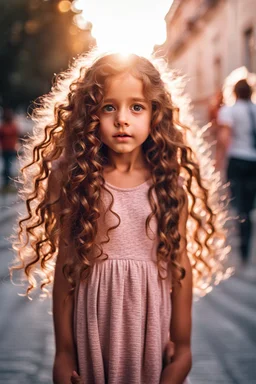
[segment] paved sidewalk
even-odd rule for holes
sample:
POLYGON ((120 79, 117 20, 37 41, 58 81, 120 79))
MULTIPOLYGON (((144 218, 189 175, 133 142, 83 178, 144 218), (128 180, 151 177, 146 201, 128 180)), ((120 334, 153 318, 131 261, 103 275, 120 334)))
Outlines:
MULTIPOLYGON (((16 191, 15 193, 15 186, 13 192, 7 192, 2 190, 2 158, 0 155, 0 230, 1 232, 1 227, 4 221, 8 218, 17 215, 18 211, 17 202, 18 204, 18 195, 16 191)), ((12 179, 16 179, 18 174, 18 170, 19 164, 17 158, 13 161, 12 166, 12 179)))
POLYGON ((21 211, 24 210, 24 206, 20 201, 19 203, 17 193, 0 193, 0 250, 4 248, 10 247, 10 245, 6 238, 10 236, 12 234, 4 227, 8 226, 9 221, 15 222, 16 219, 18 219, 18 216, 21 211))

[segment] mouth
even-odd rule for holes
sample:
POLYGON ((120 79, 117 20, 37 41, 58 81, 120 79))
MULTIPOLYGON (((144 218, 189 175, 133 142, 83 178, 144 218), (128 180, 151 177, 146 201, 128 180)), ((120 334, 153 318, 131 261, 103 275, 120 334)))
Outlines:
POLYGON ((113 137, 118 138, 127 138, 131 137, 131 136, 125 133, 118 133, 114 135, 113 136, 113 137))
POLYGON ((123 143, 128 142, 131 138, 131 136, 127 134, 117 134, 112 137, 114 138, 116 142, 123 143))

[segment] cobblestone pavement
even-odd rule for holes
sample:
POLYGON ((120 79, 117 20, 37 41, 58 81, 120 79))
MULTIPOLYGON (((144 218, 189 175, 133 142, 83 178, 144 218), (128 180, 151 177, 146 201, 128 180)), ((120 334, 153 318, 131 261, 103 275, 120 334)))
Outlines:
POLYGON ((193 318, 194 322, 192 343, 193 349, 193 368, 190 377, 193 384, 252 384, 256 383, 256 303, 255 299, 256 295, 256 265, 251 266, 222 283, 209 294, 199 302, 194 304, 194 309, 193 318))
MULTIPOLYGON (((193 316, 193 336, 192 340, 193 354, 193 367, 190 377, 192 384, 256 384, 256 264, 253 259, 251 264, 247 267, 237 271, 235 275, 227 281, 222 283, 204 298, 194 303, 193 316)), ((20 207, 15 202, 17 198, 13 195, 0 198, 1 213, 0 220, 0 312, 0 384, 50 384, 54 349, 54 344, 52 327, 51 304, 48 299, 42 302, 37 299, 31 301, 16 294, 21 291, 21 287, 15 287, 9 282, 8 273, 8 264, 13 256, 5 239, 11 233, 15 216, 20 207), (7 210, 8 206, 13 208, 7 210)), ((236 262, 235 255, 232 256, 236 262)))

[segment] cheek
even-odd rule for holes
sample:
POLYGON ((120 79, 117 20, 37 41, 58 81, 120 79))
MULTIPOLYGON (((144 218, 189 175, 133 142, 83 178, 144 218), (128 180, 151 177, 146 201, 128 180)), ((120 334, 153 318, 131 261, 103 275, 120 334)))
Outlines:
POLYGON ((104 124, 105 123, 100 122, 99 127, 99 132, 98 130, 99 134, 99 137, 102 141, 103 139, 106 134, 106 128, 104 124))
POLYGON ((145 129, 144 130, 144 134, 145 134, 149 135, 151 131, 151 119, 152 118, 148 117, 146 119, 145 117, 144 125, 145 129))
POLYGON ((108 119, 103 118, 101 119, 100 120, 99 129, 100 133, 104 134, 104 132, 107 132, 109 128, 110 125, 108 119))
POLYGON ((101 117, 100 116, 99 122, 100 120, 100 126, 104 129, 106 129, 111 126, 111 125, 113 121, 113 115, 105 115, 101 117))
POLYGON ((146 140, 150 134, 150 130, 151 131, 149 126, 145 126, 144 124, 144 129, 142 129, 138 130, 139 133, 137 137, 139 141, 143 141, 142 142, 146 140))
POLYGON ((103 130, 100 126, 99 132, 99 136, 101 140, 105 143, 106 139, 107 141, 108 136, 107 132, 104 128, 103 130))
POLYGON ((109 144, 109 140, 110 140, 113 133, 111 126, 111 125, 108 119, 106 120, 104 119, 100 121, 99 128, 99 137, 102 142, 107 145, 109 144))
POLYGON ((151 129, 151 125, 152 115, 149 111, 146 115, 145 117, 144 115, 145 122, 145 126, 147 126, 149 130, 151 129))

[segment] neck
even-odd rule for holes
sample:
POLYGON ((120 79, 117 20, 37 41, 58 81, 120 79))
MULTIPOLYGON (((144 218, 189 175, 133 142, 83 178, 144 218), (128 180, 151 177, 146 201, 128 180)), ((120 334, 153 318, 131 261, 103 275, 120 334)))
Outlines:
POLYGON ((132 172, 132 171, 138 169, 145 168, 147 167, 144 155, 141 149, 138 151, 126 154, 118 153, 114 152, 109 149, 108 154, 109 166, 113 169, 117 170, 123 173, 127 173, 132 172))
POLYGON ((251 101, 251 98, 246 99, 240 98, 236 98, 236 101, 240 101, 249 102, 251 101))

